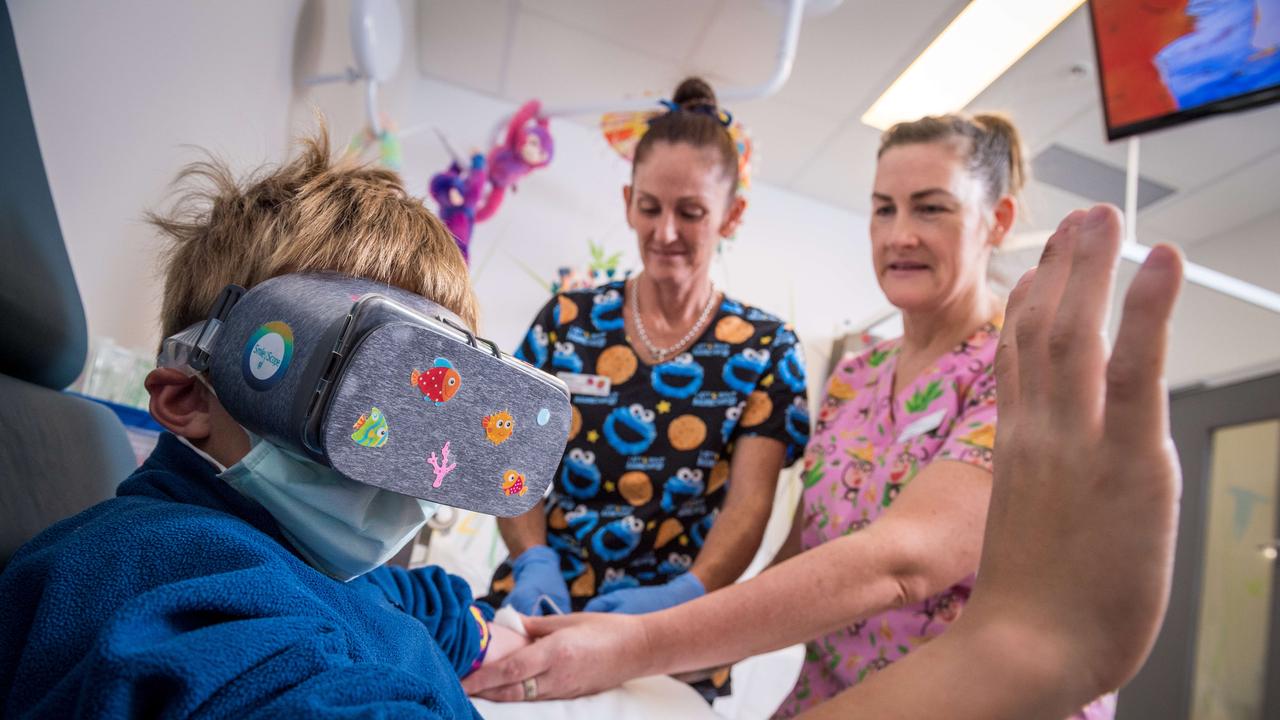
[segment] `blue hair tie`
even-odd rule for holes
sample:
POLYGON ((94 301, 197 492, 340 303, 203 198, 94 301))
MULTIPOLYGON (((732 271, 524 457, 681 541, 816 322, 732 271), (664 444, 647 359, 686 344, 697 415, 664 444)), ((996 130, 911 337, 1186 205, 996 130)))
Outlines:
POLYGON ((726 110, 721 109, 711 105, 704 104, 695 106, 691 108, 684 108, 670 100, 663 99, 658 102, 668 110, 668 114, 678 112, 691 112, 706 115, 715 119, 727 128, 731 126, 733 121, 732 115, 726 110))

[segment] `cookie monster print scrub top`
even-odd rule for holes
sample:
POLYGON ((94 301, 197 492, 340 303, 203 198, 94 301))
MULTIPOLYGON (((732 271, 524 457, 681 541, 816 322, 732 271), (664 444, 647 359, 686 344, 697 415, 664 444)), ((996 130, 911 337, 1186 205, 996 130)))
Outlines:
MULTIPOLYGON (((545 371, 605 376, 612 382, 607 395, 573 394, 570 438, 546 505, 549 546, 557 551, 576 611, 595 595, 622 588, 665 583, 691 568, 724 500, 733 444, 740 437, 763 436, 785 443, 787 464, 797 458, 808 439, 810 427, 802 350, 793 331, 774 316, 726 297, 704 332, 686 352, 652 367, 640 361, 628 342, 624 330, 625 285, 620 281, 591 290, 559 294, 540 312, 515 355, 545 371)), ((494 575, 492 601, 501 602, 512 588, 511 567, 505 562, 494 575)))

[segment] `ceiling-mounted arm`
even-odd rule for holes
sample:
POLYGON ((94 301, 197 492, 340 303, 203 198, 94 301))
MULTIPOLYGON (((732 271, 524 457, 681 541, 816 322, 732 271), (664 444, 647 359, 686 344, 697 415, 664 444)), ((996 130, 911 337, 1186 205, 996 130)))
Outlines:
MULTIPOLYGON (((794 61, 802 18, 807 0, 782 0, 786 5, 786 17, 781 31, 774 70, 766 82, 758 85, 728 89, 717 93, 720 99, 736 102, 765 98, 777 92, 788 80, 794 61)), ((608 112, 640 111, 654 109, 658 104, 652 96, 572 105, 545 105, 539 115, 546 118, 602 114, 608 112)), ((495 125, 491 135, 491 146, 500 142, 514 113, 503 115, 495 125)))
POLYGON ((356 67, 347 67, 343 73, 313 76, 303 81, 307 86, 339 82, 353 83, 362 80, 365 85, 364 100, 367 126, 374 137, 381 136, 383 129, 377 104, 378 84, 388 82, 394 75, 400 62, 403 45, 403 34, 401 18, 396 0, 353 0, 349 17, 350 40, 356 67))

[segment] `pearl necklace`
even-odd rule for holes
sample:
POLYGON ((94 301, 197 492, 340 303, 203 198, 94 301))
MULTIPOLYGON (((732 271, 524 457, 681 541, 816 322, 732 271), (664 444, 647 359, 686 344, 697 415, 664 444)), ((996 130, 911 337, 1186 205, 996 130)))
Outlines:
POLYGON ((715 304, 716 292, 714 283, 711 284, 708 300, 696 322, 684 336, 672 346, 665 348, 659 348, 650 339, 643 323, 639 307, 639 282, 638 277, 633 283, 631 298, 631 307, 634 324, 642 342, 651 356, 659 363, 664 362, 667 356, 682 348, 699 333, 705 325, 715 304))

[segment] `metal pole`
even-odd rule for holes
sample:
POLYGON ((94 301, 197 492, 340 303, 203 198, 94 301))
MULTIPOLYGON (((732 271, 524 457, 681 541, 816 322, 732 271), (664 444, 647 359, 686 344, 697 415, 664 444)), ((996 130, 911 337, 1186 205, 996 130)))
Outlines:
MULTIPOLYGON (((1188 281, 1273 312, 1280 313, 1280 294, 1207 267, 1186 260, 1184 264, 1184 277, 1188 281)), ((1126 174, 1125 215, 1125 239, 1121 249, 1121 258, 1139 264, 1143 263, 1150 251, 1149 247, 1138 243, 1136 236, 1136 222, 1138 198, 1139 162, 1139 141, 1137 135, 1129 138, 1126 174)))

